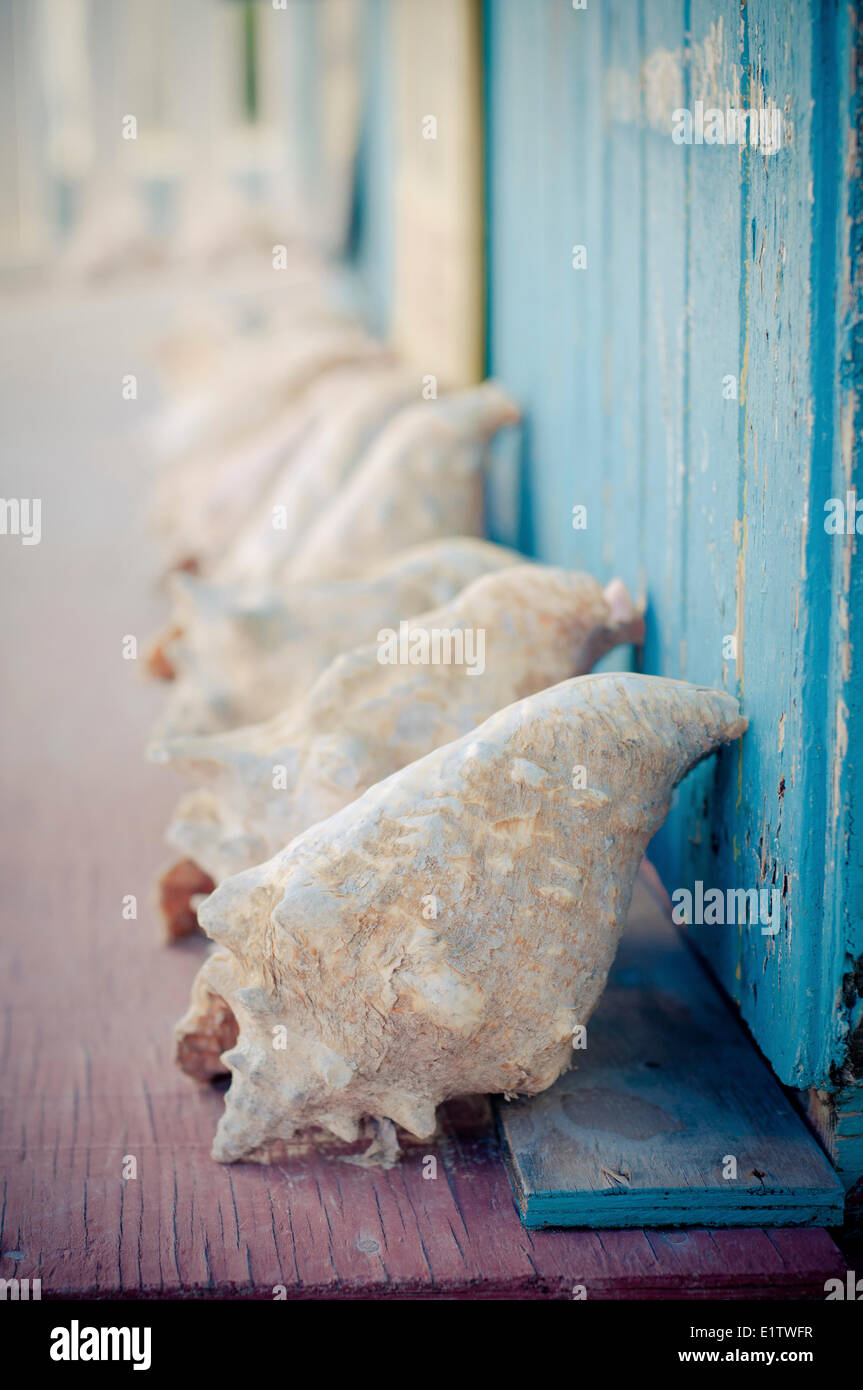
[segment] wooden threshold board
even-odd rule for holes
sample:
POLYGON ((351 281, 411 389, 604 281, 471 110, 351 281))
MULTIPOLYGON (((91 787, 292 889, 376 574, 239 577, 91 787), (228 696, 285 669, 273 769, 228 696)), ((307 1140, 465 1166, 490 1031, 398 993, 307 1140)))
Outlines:
POLYGON ((587 1048, 573 1052, 574 1068, 540 1096, 495 1104, 503 1148, 520 1214, 526 1227, 570 1226, 604 1228, 688 1226, 829 1226, 842 1224, 844 1187, 706 971, 639 878, 627 926, 603 998, 587 1026, 587 1048), (736 1180, 722 1175, 730 1157, 736 1160, 736 1180))

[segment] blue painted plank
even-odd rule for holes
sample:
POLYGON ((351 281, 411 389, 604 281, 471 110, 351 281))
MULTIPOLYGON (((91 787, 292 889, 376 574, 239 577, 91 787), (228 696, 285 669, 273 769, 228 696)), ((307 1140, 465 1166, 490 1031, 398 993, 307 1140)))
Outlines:
MULTIPOLYGON (((686 187, 691 150, 672 143, 670 113, 688 104, 688 74, 685 59, 686 14, 683 0, 672 0, 660 6, 645 4, 642 8, 642 73, 630 71, 630 79, 643 76, 644 242, 642 338, 642 443, 643 475, 640 486, 642 529, 642 580, 648 599, 646 636, 641 669, 655 674, 678 676, 684 639, 685 526, 684 491, 686 483, 684 418, 687 386, 687 310, 689 209, 686 187)), ((682 846, 679 827, 673 817, 648 850, 667 884, 680 883, 682 846)))
POLYGON ((851 733, 859 706, 860 565, 856 541, 824 536, 824 502, 847 491, 854 474, 860 426, 860 169, 853 132, 859 120, 860 22, 852 6, 797 0, 778 8, 769 0, 671 0, 662 4, 615 1, 577 13, 557 1, 488 0, 489 362, 527 407, 525 535, 541 557, 639 577, 649 601, 644 670, 730 688, 740 695, 752 724, 741 748, 698 771, 681 792, 651 850, 668 887, 763 888, 779 894, 780 928, 774 937, 748 927, 692 927, 697 940, 784 1083, 844 1092, 859 1073, 863 1008, 861 850, 853 829, 862 776, 851 733), (674 144, 670 113, 699 101, 719 108, 777 106, 784 117, 779 151, 674 144), (558 268, 561 210, 599 246, 599 262, 568 287, 558 268), (575 487, 600 508, 600 526, 563 541, 575 487), (722 399, 723 378, 737 375, 740 399, 722 399), (558 88, 563 64, 570 76, 569 106, 558 88), (723 654, 723 639, 737 635, 738 659, 723 654))
MULTIPOLYGON (((737 622, 735 592, 742 359, 741 250, 741 155, 738 148, 702 144, 689 150, 687 200, 689 205, 687 403, 684 426, 686 465, 686 541, 681 660, 677 674, 693 682, 737 692, 736 662, 725 654, 727 638, 734 636, 737 622)), ((740 749, 733 749, 694 770, 681 788, 671 832, 682 837, 685 849, 680 882, 744 888, 733 854, 734 823, 730 811, 736 797, 740 749)), ((689 101, 701 101, 706 108, 724 109, 739 55, 739 5, 736 0, 690 0, 689 101)), ((723 930, 705 929, 712 962, 732 995, 738 997, 739 933, 731 926, 723 930)))
MULTIPOLYGON (((853 732, 863 717, 863 677, 860 672, 863 649, 863 548, 857 538, 863 521, 858 521, 857 534, 827 537, 832 567, 831 591, 836 597, 831 610, 827 723, 828 791, 825 894, 836 940, 844 945, 843 972, 846 1013, 840 1023, 851 1054, 845 1080, 851 1071, 858 1085, 854 1131, 861 1136, 863 1065, 863 838, 859 833, 863 793, 863 758, 853 732)), ((863 499, 863 476, 858 458, 863 431, 863 160, 859 133, 863 124, 863 14, 858 4, 840 6, 833 53, 824 42, 817 43, 816 58, 821 65, 835 60, 837 75, 837 132, 836 263, 835 278, 841 290, 836 303, 834 365, 830 374, 836 391, 835 432, 830 490, 832 498, 853 492, 863 499)), ((819 548, 826 541, 816 527, 819 548)), ((829 140, 829 128, 821 134, 829 140)))
MULTIPOLYGON (((777 13, 769 3, 751 3, 736 26, 728 15, 721 45, 715 8, 693 27, 693 54, 708 50, 717 84, 747 108, 777 105, 783 114, 783 144, 777 153, 745 148, 739 156, 739 269, 729 263, 724 285, 715 290, 740 306, 741 391, 736 468, 735 562, 733 579, 727 553, 728 489, 720 484, 726 508, 713 537, 723 544, 720 599, 734 598, 738 651, 731 682, 752 721, 751 733, 731 758, 738 764, 732 781, 726 758, 700 806, 698 781, 685 790, 666 833, 691 840, 679 879, 777 890, 781 915, 780 931, 766 938, 758 930, 693 928, 693 935, 741 1006, 746 1020, 784 1082, 832 1086, 845 1051, 849 1022, 842 981, 853 968, 846 889, 851 867, 847 840, 835 831, 850 797, 838 789, 844 759, 836 756, 844 686, 840 564, 824 555, 823 501, 839 487, 834 304, 854 278, 836 264, 836 247, 841 151, 850 122, 839 101, 835 10, 799 0, 777 13), (705 857, 704 829, 716 854, 705 857)), ((697 638, 711 627, 697 548, 692 544, 686 632, 689 679, 710 679, 710 664, 692 665, 697 638)), ((690 388, 713 338, 693 314, 690 388)), ((720 263, 730 245, 723 211, 720 225, 702 228, 720 263)), ((710 420, 690 389, 689 438, 710 420)), ((692 170, 731 152, 718 148, 692 150, 692 170)), ((698 487, 697 461, 688 455, 688 488, 698 487)), ((693 182, 690 199, 692 217, 705 199, 693 182)), ((726 209, 726 194, 716 189, 712 205, 726 209)))
POLYGON ((601 166, 603 223, 599 270, 602 282, 601 339, 593 348, 601 353, 602 381, 601 559, 603 572, 611 571, 623 578, 634 595, 643 594, 642 525, 639 509, 640 485, 644 475, 641 453, 642 331, 642 280, 647 188, 643 188, 642 92, 639 80, 643 38, 639 5, 602 6, 601 166))
POLYGON ((827 642, 832 597, 813 549, 830 477, 833 448, 832 301, 835 279, 835 161, 818 137, 813 111, 836 133, 835 63, 818 63, 815 50, 834 25, 826 7, 794 0, 780 9, 755 0, 744 15, 740 60, 741 102, 746 107, 778 106, 783 114, 783 142, 777 153, 745 149, 742 164, 741 240, 745 305, 737 531, 738 692, 753 717, 752 735, 741 749, 733 831, 738 872, 745 884, 779 891, 782 924, 774 937, 744 929, 739 942, 740 997, 743 1014, 784 1082, 829 1081, 831 1064, 838 1062, 837 948, 823 901, 827 767, 825 746, 827 642))
MULTIPOLYGON (((809 1112, 849 1188, 863 1173, 863 839, 859 832, 863 790, 863 760, 853 733, 863 717, 863 681, 859 670, 863 645, 863 568, 858 534, 827 535, 816 511, 812 531, 813 564, 818 575, 829 575, 829 591, 833 596, 828 633, 825 752, 828 765, 827 820, 824 885, 824 908, 828 935, 840 950, 831 974, 841 976, 841 1007, 835 1018, 840 1047, 847 1049, 844 1065, 836 1070, 838 1088, 834 1094, 812 1093, 809 1112)), ((831 141, 830 111, 815 129, 838 163, 835 208, 835 277, 841 287, 836 306, 832 377, 836 392, 830 497, 846 498, 850 490, 863 497, 863 480, 859 464, 859 442, 863 435, 863 279, 863 190, 859 134, 863 120, 863 17, 859 6, 840 6, 832 51, 830 33, 816 32, 816 64, 827 67, 835 60, 838 145, 831 141)), ((829 331, 830 322, 821 311, 815 324, 829 331)), ((823 200, 826 191, 816 185, 815 196, 823 200)), ((830 366, 825 346, 824 371, 830 366)))
MULTIPOLYGON (((842 1041, 847 1047, 843 1092, 836 1109, 837 1163, 849 1181, 863 1174, 863 837, 859 832, 863 807, 863 755, 851 732, 863 722, 863 552, 856 536, 842 538, 841 560, 833 589, 841 598, 833 607, 830 636, 832 678, 828 695, 828 744, 834 774, 830 780, 825 888, 831 908, 833 936, 844 944, 842 1041)), ((863 162, 859 133, 863 125, 863 14, 859 5, 846 4, 839 10, 837 54, 841 176, 837 212, 838 248, 838 279, 843 288, 836 321, 837 439, 831 496, 852 490, 863 497, 859 452, 863 429, 863 162)))
POLYGON ((530 1227, 554 1225, 599 1227, 829 1225, 841 1222, 845 1193, 830 1164, 690 950, 639 882, 626 931, 601 1004, 587 1026, 587 1047, 574 1053, 574 1067, 540 1097, 496 1104, 521 1219, 530 1227))
POLYGON ((602 447, 601 360, 594 341, 601 306, 603 249, 602 182, 596 154, 601 132, 600 108, 602 14, 597 6, 580 13, 562 0, 527 6, 519 0, 489 0, 485 7, 488 202, 488 366, 525 407, 520 476, 521 517, 517 530, 495 536, 552 561, 601 572, 602 447), (588 529, 573 531, 572 508, 578 504, 588 507, 588 529), (586 246, 587 268, 573 268, 573 246, 586 246))

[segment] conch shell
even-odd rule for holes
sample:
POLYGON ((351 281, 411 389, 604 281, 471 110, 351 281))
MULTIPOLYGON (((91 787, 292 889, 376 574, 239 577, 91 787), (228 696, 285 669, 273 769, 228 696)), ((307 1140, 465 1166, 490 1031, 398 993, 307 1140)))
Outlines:
POLYGON ((215 449, 266 425, 268 420, 321 372, 336 365, 380 357, 385 350, 358 325, 323 309, 303 309, 294 320, 259 334, 239 337, 212 378, 174 400, 163 410, 152 432, 154 448, 172 470, 186 465, 196 454, 206 466, 206 449, 215 449))
MULTIPOLYGON (((283 463, 270 474, 263 494, 245 514, 232 503, 241 486, 248 488, 248 469, 238 467, 235 479, 231 478, 229 504, 235 527, 231 545, 223 546, 220 561, 211 566, 215 582, 263 585, 276 583, 310 530, 332 504, 380 430, 392 416, 416 398, 416 379, 404 370, 385 363, 359 364, 327 373, 309 393, 298 437, 295 419, 289 448, 283 452, 283 463)), ((208 557, 212 562, 219 546, 209 548, 208 557)))
POLYGON ((278 1161, 296 1132, 318 1127, 352 1143, 369 1116, 392 1150, 396 1124, 421 1139, 434 1133, 436 1105, 459 1094, 490 1092, 536 1094, 551 1085, 571 1061, 573 1028, 587 1021, 601 994, 619 941, 644 847, 666 817, 673 787, 695 763, 746 730, 736 702, 729 694, 647 675, 606 674, 568 680, 499 711, 477 729, 397 772, 324 822, 312 826, 272 859, 223 882, 200 908, 201 923, 219 948, 205 963, 194 988, 192 1009, 177 1029, 177 1059, 194 1076, 210 1075, 217 1045, 233 1041, 228 1008, 239 1036, 221 1059, 233 1075, 212 1151, 217 1161, 278 1161))
POLYGON ((334 658, 362 642, 372 641, 381 627, 398 623, 405 614, 418 613, 448 601, 480 575, 524 560, 518 553, 474 537, 453 537, 405 550, 361 579, 309 584, 286 582, 282 593, 261 594, 235 588, 220 589, 189 575, 174 576, 174 630, 150 656, 151 666, 158 658, 175 678, 166 707, 154 735, 157 740, 184 734, 204 734, 268 719, 305 692, 334 658))
POLYGON ((365 572, 398 536, 400 545, 413 545, 452 535, 481 535, 484 527, 484 478, 485 446, 497 431, 518 421, 520 412, 496 382, 491 381, 436 400, 419 402, 399 412, 378 435, 340 493, 308 532, 295 552, 286 557, 285 573, 298 580, 357 576, 365 572))
MULTIPOLYGON (((289 447, 285 469, 220 563, 210 566, 209 579, 221 590, 284 590, 293 584, 362 577, 376 570, 396 539, 400 549, 452 536, 479 536, 483 530, 483 468, 486 443, 497 430, 519 419, 515 406, 493 381, 452 396, 405 407, 392 416, 405 392, 404 378, 391 370, 384 372, 373 390, 364 382, 357 393, 340 402, 331 419, 312 431, 303 448, 289 447), (274 506, 280 506, 280 528, 273 526, 274 506)), ((148 644, 147 668, 151 675, 169 678, 176 664, 167 648, 182 636, 194 614, 174 612, 168 626, 148 644)), ((202 544, 199 531, 197 542, 187 535, 188 560, 202 544)), ((176 563, 178 568, 190 568, 178 555, 176 563)))
POLYGON ((305 696, 269 722, 210 737, 181 738, 152 746, 148 756, 212 778, 204 787, 183 797, 168 832, 168 841, 198 866, 214 883, 270 857, 311 824, 326 819, 383 778, 441 745, 453 741, 514 700, 575 675, 587 674, 596 660, 621 641, 642 642, 644 621, 619 580, 604 591, 592 576, 527 563, 488 574, 475 581, 447 605, 400 624, 399 638, 407 657, 411 644, 438 636, 441 657, 465 656, 473 663, 382 664, 380 644, 363 645, 336 659, 305 696))
POLYGON ((173 313, 157 349, 157 360, 168 400, 151 432, 151 440, 158 456, 172 453, 176 444, 164 423, 179 403, 207 382, 224 381, 230 362, 247 359, 252 345, 312 318, 325 316, 334 301, 331 278, 325 260, 313 248, 292 246, 290 262, 280 274, 281 293, 251 307, 245 298, 214 301, 204 282, 193 280, 175 297, 173 313))
MULTIPOLYGON (((319 510, 333 497, 377 428, 415 393, 415 382, 386 362, 371 360, 338 365, 326 361, 310 384, 299 383, 296 395, 261 428, 217 451, 208 449, 163 480, 157 493, 157 518, 173 550, 173 566, 187 565, 192 558, 199 574, 216 568, 226 575, 263 582, 268 578, 270 555, 283 564, 288 536, 274 525, 273 505, 283 505, 293 534, 302 535, 319 510), (252 567, 248 562, 249 539, 263 540, 252 567)), ((330 351, 338 359, 338 339, 330 351)))

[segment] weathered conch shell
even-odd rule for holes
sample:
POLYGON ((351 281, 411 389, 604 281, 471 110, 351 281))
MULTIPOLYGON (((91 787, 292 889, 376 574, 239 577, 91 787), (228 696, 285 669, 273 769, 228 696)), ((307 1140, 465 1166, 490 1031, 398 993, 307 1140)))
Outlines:
POLYGON ((193 280, 174 297, 172 313, 157 348, 157 359, 167 400, 149 430, 156 457, 174 453, 178 442, 166 425, 184 398, 194 394, 208 381, 215 386, 226 379, 224 374, 229 362, 248 357, 249 345, 328 312, 332 317, 332 287, 326 264, 315 250, 293 247, 290 265, 280 274, 281 294, 251 308, 245 298, 215 301, 207 290, 207 280, 193 280))
POLYGON ((642 642, 644 621, 619 580, 604 590, 591 576, 532 563, 485 574, 445 606, 405 622, 392 635, 408 657, 411 643, 437 640, 443 661, 412 664, 382 664, 380 644, 361 646, 335 660, 305 696, 269 722, 210 737, 177 739, 150 747, 152 761, 174 761, 180 768, 209 777, 207 785, 181 799, 167 838, 215 883, 273 855, 309 825, 329 817, 376 782, 441 745, 453 741, 514 700, 575 675, 586 674, 598 658, 620 642, 642 642))
POLYGON ((153 427, 153 446, 174 471, 198 460, 206 467, 206 451, 265 426, 269 419, 322 371, 342 363, 380 358, 385 350, 359 326, 324 309, 304 308, 294 321, 272 328, 263 334, 239 337, 213 377, 169 404, 153 427))
POLYGON ((296 395, 263 426, 242 439, 190 459, 178 471, 162 481, 157 495, 158 517, 171 546, 174 566, 194 561, 198 574, 215 568, 238 578, 266 582, 273 560, 284 564, 285 547, 292 539, 274 525, 274 505, 282 506, 292 533, 300 537, 320 510, 335 494, 377 428, 415 392, 415 383, 385 361, 352 361, 340 365, 338 340, 330 349, 336 361, 323 363, 312 383, 298 382, 296 395), (261 546, 249 564, 249 542, 254 538, 261 546))
MULTIPOLYGON (((417 398, 416 379, 404 370, 386 363, 353 365, 338 371, 330 371, 308 392, 307 421, 268 480, 265 491, 245 513, 232 502, 242 485, 248 488, 248 472, 239 457, 235 478, 231 479, 230 509, 235 523, 234 539, 212 571, 216 581, 260 585, 275 583, 314 524, 336 498, 380 430, 395 413, 417 398)), ((210 560, 217 554, 217 548, 209 548, 210 560)))
POLYGON ((403 551, 361 580, 311 584, 286 583, 283 595, 244 597, 244 590, 221 590, 191 576, 176 576, 173 582, 176 599, 174 622, 177 634, 164 642, 158 652, 176 678, 153 737, 157 739, 214 732, 270 718, 306 691, 335 657, 361 642, 372 641, 382 626, 397 624, 405 614, 421 612, 445 602, 480 575, 524 560, 516 552, 473 537, 454 537, 403 551))
POLYGON ((436 1105, 458 1094, 492 1092, 535 1094, 550 1086, 571 1061, 573 1029, 587 1021, 602 992, 629 906, 634 880, 648 841, 666 817, 673 787, 694 764, 747 728, 729 694, 641 674, 607 674, 571 679, 499 711, 483 725, 378 783, 334 816, 308 829, 274 858, 225 881, 203 904, 200 922, 219 947, 199 972, 190 1012, 177 1028, 178 1061, 194 1076, 209 1075, 217 1047, 238 1038, 222 1059, 233 1075, 212 1153, 218 1161, 278 1160, 294 1134, 316 1126, 352 1142, 369 1116, 387 1147, 395 1148, 395 1124, 421 1138, 434 1133, 436 1105))
MULTIPOLYGON (((387 370, 374 390, 364 386, 357 395, 340 403, 331 420, 315 428, 303 448, 289 449, 285 472, 246 523, 240 538, 208 575, 219 589, 287 589, 291 584, 363 577, 377 570, 396 537, 399 550, 453 536, 479 536, 483 529, 483 467, 486 442, 497 430, 518 420, 518 411, 493 381, 453 396, 405 407, 385 423, 404 395, 404 379, 387 370), (280 527, 273 526, 275 505, 280 508, 280 527)), ((186 631, 195 613, 174 613, 166 629, 151 641, 146 664, 151 675, 170 678, 177 665, 168 649, 186 631)), ((200 543, 200 531, 197 543, 187 534, 187 548, 200 543)))
POLYGON ((484 466, 486 445, 497 431, 518 421, 520 412, 496 382, 488 381, 474 388, 407 407, 390 420, 351 474, 342 492, 334 499, 294 552, 286 556, 285 573, 302 580, 362 575, 397 538, 400 545, 413 545, 452 535, 481 535, 484 527, 484 466))

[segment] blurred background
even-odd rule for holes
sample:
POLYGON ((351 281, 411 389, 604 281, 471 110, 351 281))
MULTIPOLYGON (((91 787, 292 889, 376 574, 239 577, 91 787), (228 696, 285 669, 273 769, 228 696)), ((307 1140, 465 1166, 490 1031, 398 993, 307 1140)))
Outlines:
POLYGON ((481 374, 481 188, 479 7, 447 0, 431 13, 419 0, 389 6, 381 0, 27 0, 2 0, 3 202, 0 255, 4 277, 41 282, 54 266, 94 277, 182 261, 188 279, 220 257, 251 255, 266 244, 314 246, 352 270, 351 294, 374 331, 389 332, 406 353, 416 349, 453 383, 481 374))

